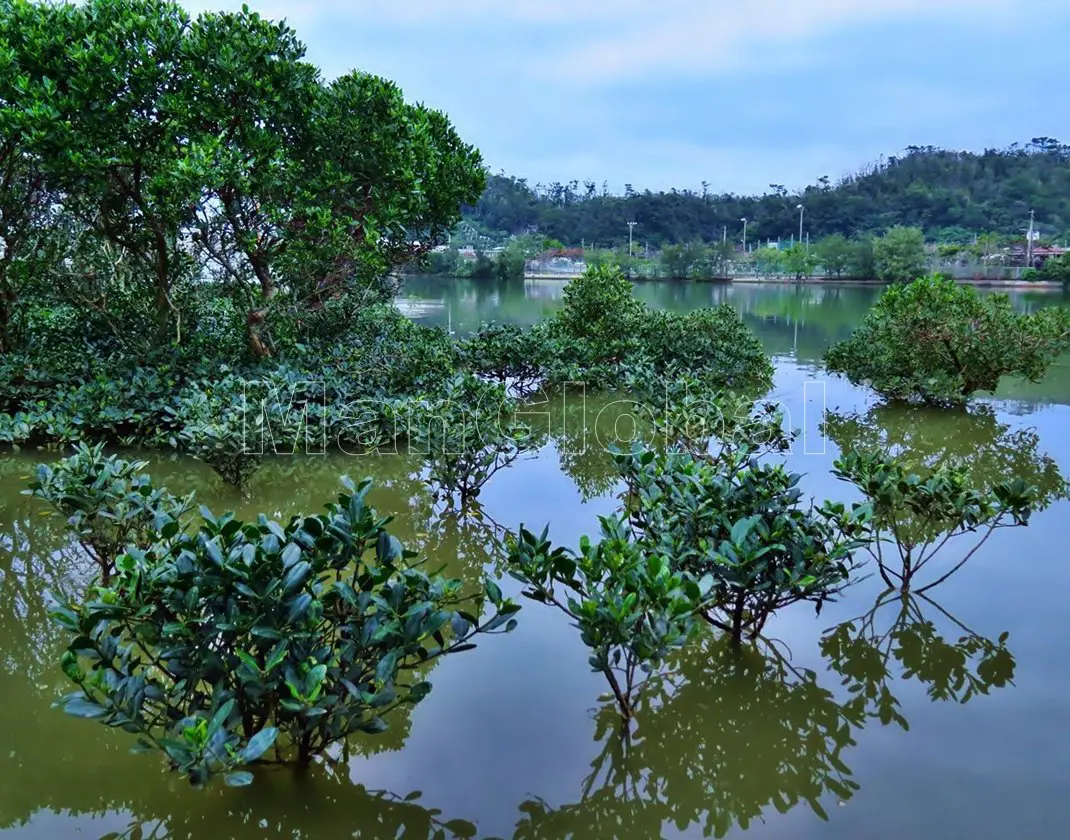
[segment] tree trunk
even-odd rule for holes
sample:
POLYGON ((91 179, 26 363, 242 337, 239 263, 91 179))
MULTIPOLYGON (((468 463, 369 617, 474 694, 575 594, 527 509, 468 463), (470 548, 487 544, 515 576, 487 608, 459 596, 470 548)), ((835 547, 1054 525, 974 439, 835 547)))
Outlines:
POLYGON ((14 337, 11 332, 11 324, 17 296, 11 290, 6 289, 0 292, 0 354, 9 352, 13 349, 14 337))
POLYGON ((154 287, 158 331, 160 339, 164 341, 170 341, 170 331, 173 308, 169 297, 170 279, 170 263, 167 248, 167 242, 162 232, 156 231, 155 238, 156 260, 154 287))
MULTIPOLYGON (((247 320, 247 333, 250 350, 258 358, 266 358, 272 355, 261 334, 261 327, 266 317, 266 312, 263 308, 248 311, 247 320)), ((249 254, 250 264, 260 284, 262 299, 268 303, 275 295, 275 287, 270 274, 269 268, 259 254, 249 254)))

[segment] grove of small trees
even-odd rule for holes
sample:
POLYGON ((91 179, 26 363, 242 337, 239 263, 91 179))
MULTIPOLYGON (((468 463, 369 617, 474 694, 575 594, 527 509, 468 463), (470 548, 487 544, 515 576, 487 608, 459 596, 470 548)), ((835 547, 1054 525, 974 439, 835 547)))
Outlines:
POLYGON ((486 182, 478 151, 461 140, 443 113, 407 102, 394 83, 357 71, 328 82, 304 57, 305 49, 290 27, 250 12, 189 14, 170 0, 90 0, 82 4, 3 0, 0 14, 0 352, 25 344, 37 307, 71 306, 121 344, 181 344, 203 312, 193 299, 196 284, 210 278, 224 290, 230 329, 243 332, 254 355, 272 354, 274 324, 329 309, 342 316, 389 293, 389 272, 425 253, 460 217, 459 208, 478 199, 486 182))

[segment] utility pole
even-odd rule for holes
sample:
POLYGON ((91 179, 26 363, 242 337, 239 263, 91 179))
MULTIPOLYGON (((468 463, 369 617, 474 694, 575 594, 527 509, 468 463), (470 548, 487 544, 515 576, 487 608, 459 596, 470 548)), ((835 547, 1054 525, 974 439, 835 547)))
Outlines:
POLYGON ((799 211, 799 242, 801 246, 803 242, 803 222, 805 209, 803 204, 800 203, 796 206, 799 211))
POLYGON ((1033 244, 1034 228, 1035 210, 1030 210, 1030 223, 1027 235, 1027 254, 1026 258, 1027 268, 1033 268, 1033 244))
POLYGON ((633 256, 633 230, 637 223, 633 221, 627 223, 629 228, 629 258, 631 259, 633 256))
POLYGON ((727 225, 723 225, 723 243, 727 243, 727 225))
POLYGON ((747 220, 745 217, 740 219, 743 224, 743 232, 742 236, 743 252, 745 257, 747 251, 747 220))

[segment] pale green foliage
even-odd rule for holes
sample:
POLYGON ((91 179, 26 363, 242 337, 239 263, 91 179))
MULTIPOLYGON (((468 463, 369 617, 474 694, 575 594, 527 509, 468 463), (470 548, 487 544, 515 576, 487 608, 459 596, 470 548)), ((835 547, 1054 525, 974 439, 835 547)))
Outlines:
POLYGON ((797 280, 801 280, 812 275, 817 265, 817 258, 806 246, 800 243, 796 243, 783 252, 782 265, 785 271, 797 280))
POLYGON ((817 262, 825 272, 826 276, 840 278, 850 269, 852 261, 852 244, 844 235, 836 233, 815 242, 813 251, 817 262))

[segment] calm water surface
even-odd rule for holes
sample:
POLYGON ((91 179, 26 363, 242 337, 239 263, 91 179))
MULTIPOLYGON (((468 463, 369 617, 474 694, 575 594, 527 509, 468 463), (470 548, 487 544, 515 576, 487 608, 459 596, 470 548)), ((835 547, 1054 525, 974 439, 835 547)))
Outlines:
MULTIPOLYGON (((805 605, 786 611, 766 628, 772 643, 731 659, 713 634, 679 656, 672 679, 649 686, 631 744, 619 741, 601 677, 590 673, 576 633, 557 612, 526 604, 518 630, 433 666, 430 698, 382 735, 363 741, 346 771, 263 772, 251 788, 192 791, 151 757, 130 755, 130 738, 49 708, 65 687, 56 667, 63 642, 45 619, 44 592, 77 589, 87 572, 63 537, 61 523, 19 494, 39 455, 0 456, 0 689, 5 715, 0 734, 0 837, 8 838, 370 838, 479 837, 558 838, 747 837, 894 840, 905 838, 1053 838, 1070 824, 1070 667, 1065 536, 1070 503, 1056 500, 1024 529, 1000 531, 964 568, 920 601, 882 600, 878 579, 865 579, 817 616, 805 605)), ((727 301, 737 307, 776 360, 775 397, 804 434, 789 459, 815 497, 852 498, 828 471, 841 446, 879 443, 920 464, 952 457, 965 461, 982 482, 1015 473, 1051 490, 1070 472, 1070 363, 1057 365, 1042 384, 1014 383, 964 413, 890 409, 820 369, 820 357, 828 344, 849 334, 877 295, 872 288, 647 284, 637 288, 648 305, 682 310, 727 301)), ((200 463, 154 456, 153 477, 180 492, 193 488, 209 507, 283 515, 316 509, 336 492, 339 474, 377 477, 376 505, 396 517, 399 537, 471 581, 493 564, 490 522, 459 522, 435 515, 416 462, 404 456, 278 458, 259 472, 246 499, 231 494, 200 463)), ((555 540, 572 545, 614 507, 614 472, 590 434, 583 452, 582 423, 608 437, 623 407, 591 401, 544 407, 551 439, 542 451, 495 477, 483 496, 488 517, 507 527, 550 524, 555 540)), ((531 324, 560 307, 562 283, 505 284, 421 280, 410 282, 400 306, 414 318, 465 332, 486 319, 531 324)), ((1016 294, 1020 309, 1066 304, 1058 294, 1016 294)), ((954 547, 942 563, 952 566, 962 550, 954 547)))

